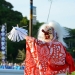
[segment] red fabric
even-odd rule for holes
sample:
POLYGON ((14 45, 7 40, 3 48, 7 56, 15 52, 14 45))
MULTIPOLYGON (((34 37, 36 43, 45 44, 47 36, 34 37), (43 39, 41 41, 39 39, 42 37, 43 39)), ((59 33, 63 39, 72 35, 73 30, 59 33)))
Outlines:
POLYGON ((75 71, 74 61, 70 53, 66 51, 66 62, 69 66, 70 73, 74 71, 75 71))
POLYGON ((66 51, 62 44, 60 42, 56 41, 45 43, 47 42, 43 42, 32 37, 27 37, 26 40, 26 52, 25 67, 25 75, 55 75, 61 73, 69 72, 69 68, 71 68, 70 71, 71 73, 74 69, 73 68, 73 62, 69 62, 72 61, 72 59, 70 55, 68 54, 66 55, 65 51, 66 51), (66 58, 66 64, 65 61, 65 56, 66 58))
POLYGON ((68 64, 65 63, 64 65, 50 65, 49 63, 49 68, 54 71, 57 71, 62 70, 68 67, 68 64))
POLYGON ((66 48, 64 48, 64 49, 66 53, 66 61, 65 65, 61 66, 63 65, 58 66, 60 65, 51 65, 49 64, 50 69, 59 71, 61 68, 61 70, 68 67, 66 66, 69 66, 69 73, 73 72, 74 71, 75 71, 74 61, 70 53, 66 51, 66 48), (57 69, 56 70, 56 68, 57 68, 57 69))

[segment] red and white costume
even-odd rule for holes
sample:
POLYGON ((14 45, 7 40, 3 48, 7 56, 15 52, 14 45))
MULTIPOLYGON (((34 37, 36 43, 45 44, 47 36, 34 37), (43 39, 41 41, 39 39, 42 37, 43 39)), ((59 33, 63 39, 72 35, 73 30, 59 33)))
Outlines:
POLYGON ((44 42, 43 42, 34 38, 30 37, 26 37, 26 54, 25 67, 26 65, 25 70, 25 75, 53 75, 61 73, 69 72, 69 66, 66 64, 65 66, 65 60, 66 54, 64 48, 64 46, 62 45, 63 44, 57 41, 47 42, 48 43, 44 42), (61 70, 58 69, 59 67, 60 69, 61 70))
POLYGON ((46 24, 41 26, 38 33, 38 39, 36 39, 32 37, 26 36, 26 52, 25 67, 25 75, 56 75, 60 74, 59 75, 63 74, 66 75, 67 72, 70 73, 75 70, 74 66, 74 62, 71 55, 68 53, 67 53, 66 49, 67 45, 66 44, 63 40, 63 38, 68 36, 69 35, 67 30, 63 29, 57 22, 51 22, 50 24, 46 24))
POLYGON ((25 39, 26 39, 26 53, 25 66, 24 75, 66 75, 66 72, 71 73, 74 71, 75 71, 74 62, 71 55, 66 50, 67 45, 66 44, 63 40, 63 38, 67 37, 69 35, 68 30, 65 29, 59 25, 60 24, 54 21, 52 22, 48 23, 50 24, 45 24, 40 27, 38 33, 38 39, 36 39, 33 37, 27 36, 27 31, 21 28, 17 27, 13 27, 13 28, 10 33, 8 37, 10 40, 15 41, 17 40, 18 41, 25 39))

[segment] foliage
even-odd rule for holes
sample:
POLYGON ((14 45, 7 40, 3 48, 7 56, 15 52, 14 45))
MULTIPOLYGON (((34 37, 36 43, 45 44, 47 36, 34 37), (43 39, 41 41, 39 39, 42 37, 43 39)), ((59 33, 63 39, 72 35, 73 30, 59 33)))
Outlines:
POLYGON ((18 12, 19 11, 14 11, 13 8, 12 4, 8 2, 7 2, 4 0, 0 0, 0 25, 3 25, 1 24, 7 23, 7 32, 9 32, 12 28, 12 26, 14 26, 18 23, 19 23, 22 18, 23 18, 22 13, 18 12))
POLYGON ((20 26, 27 26, 29 23, 29 19, 28 21, 27 17, 23 17, 21 21, 20 22, 20 26))
POLYGON ((2 52, 0 50, 0 62, 3 56, 2 52))
POLYGON ((7 60, 11 62, 14 62, 15 61, 18 54, 18 50, 21 49, 19 50, 26 49, 25 42, 25 40, 18 42, 13 42, 8 39, 7 40, 7 60))
POLYGON ((24 17, 20 20, 19 27, 22 27, 28 30, 29 28, 29 21, 27 17, 24 17))
POLYGON ((74 38, 75 38, 75 29, 71 29, 70 31, 70 35, 74 38))
POLYGON ((21 50, 18 50, 18 54, 16 58, 18 60, 22 60, 22 62, 25 58, 25 49, 21 50))
POLYGON ((70 31, 70 37, 66 38, 65 39, 66 44, 67 43, 68 47, 67 51, 68 50, 71 54, 73 57, 74 59, 75 57, 75 50, 74 52, 75 48, 75 38, 74 40, 75 36, 74 33, 75 35, 75 29, 70 29, 69 33, 70 31))

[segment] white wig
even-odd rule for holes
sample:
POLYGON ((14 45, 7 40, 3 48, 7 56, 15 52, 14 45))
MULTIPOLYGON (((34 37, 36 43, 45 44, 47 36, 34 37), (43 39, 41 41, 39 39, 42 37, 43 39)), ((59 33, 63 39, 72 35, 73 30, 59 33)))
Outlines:
POLYGON ((48 24, 44 24, 39 28, 38 35, 38 39, 44 41, 44 35, 42 31, 43 28, 44 30, 46 26, 48 26, 54 28, 55 32, 57 33, 58 41, 62 43, 66 48, 67 46, 65 42, 64 42, 63 38, 65 38, 69 36, 69 32, 68 29, 65 28, 60 26, 60 24, 54 21, 52 21, 48 24))
POLYGON ((38 37, 36 37, 40 40, 44 41, 45 40, 44 37, 44 33, 42 31, 43 28, 45 31, 45 27, 49 25, 48 24, 44 24, 42 25, 41 25, 38 31, 38 37))

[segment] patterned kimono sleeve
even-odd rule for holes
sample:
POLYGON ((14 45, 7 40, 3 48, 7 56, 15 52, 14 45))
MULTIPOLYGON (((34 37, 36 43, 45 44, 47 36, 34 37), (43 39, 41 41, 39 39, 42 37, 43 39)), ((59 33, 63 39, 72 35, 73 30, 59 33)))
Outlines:
POLYGON ((35 66, 35 64, 33 56, 31 51, 34 49, 32 49, 33 47, 32 46, 35 40, 35 38, 27 36, 26 37, 26 52, 25 65, 25 73, 27 74, 31 72, 31 68, 35 66))
MULTIPOLYGON (((40 47, 40 45, 41 41, 39 41, 36 39, 32 37, 27 36, 26 39, 26 53, 25 66, 25 70, 24 71, 25 75, 41 75, 39 74, 38 63, 38 55, 37 54, 39 53, 38 50, 38 44, 39 46, 40 47)), ((41 49, 39 47, 39 50, 41 49)))
POLYGON ((26 50, 31 50, 28 48, 32 48, 33 43, 34 45, 35 38, 34 37, 26 36, 26 50))

